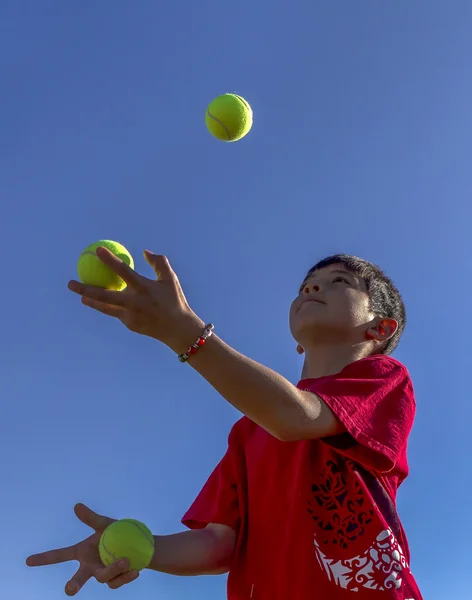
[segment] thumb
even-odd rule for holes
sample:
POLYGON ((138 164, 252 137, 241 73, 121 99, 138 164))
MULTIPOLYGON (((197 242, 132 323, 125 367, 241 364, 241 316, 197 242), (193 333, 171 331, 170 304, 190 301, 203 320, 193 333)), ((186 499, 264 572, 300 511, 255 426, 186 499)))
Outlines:
POLYGON ((74 511, 78 519, 88 526, 97 531, 102 531, 110 524, 115 521, 113 519, 100 515, 96 513, 85 505, 81 503, 79 503, 74 506, 74 511))
POLYGON ((172 280, 176 280, 177 277, 170 264, 166 256, 160 255, 155 254, 148 250, 144 250, 144 256, 149 265, 153 268, 157 278, 159 281, 172 280))

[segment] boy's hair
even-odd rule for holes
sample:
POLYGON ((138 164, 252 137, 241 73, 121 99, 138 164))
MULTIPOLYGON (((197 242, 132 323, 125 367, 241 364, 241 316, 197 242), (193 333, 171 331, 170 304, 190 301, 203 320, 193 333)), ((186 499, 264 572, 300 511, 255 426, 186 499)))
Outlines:
POLYGON ((370 308, 377 316, 394 319, 399 325, 394 335, 386 342, 381 350, 381 354, 390 355, 398 345, 406 323, 406 311, 401 295, 392 281, 378 266, 360 258, 346 254, 335 254, 324 259, 315 264, 308 272, 301 287, 302 288, 308 278, 317 270, 336 264, 341 264, 348 270, 358 275, 365 281, 370 302, 370 308))

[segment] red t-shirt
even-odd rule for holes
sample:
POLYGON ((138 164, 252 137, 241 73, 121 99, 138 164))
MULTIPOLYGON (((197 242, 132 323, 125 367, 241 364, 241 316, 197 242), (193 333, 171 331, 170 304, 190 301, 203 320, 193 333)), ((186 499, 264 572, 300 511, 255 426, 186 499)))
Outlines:
POLYGON ((377 355, 350 364, 336 375, 299 381, 298 387, 315 393, 324 400, 349 432, 315 441, 281 442, 245 417, 237 422, 230 433, 227 451, 182 521, 188 528, 203 528, 209 523, 227 524, 237 531, 237 543, 228 578, 228 600, 421 600, 421 595, 409 569, 410 555, 404 531, 397 514, 395 501, 397 489, 408 474, 407 441, 414 419, 415 403, 411 380, 405 367, 391 357, 377 355))

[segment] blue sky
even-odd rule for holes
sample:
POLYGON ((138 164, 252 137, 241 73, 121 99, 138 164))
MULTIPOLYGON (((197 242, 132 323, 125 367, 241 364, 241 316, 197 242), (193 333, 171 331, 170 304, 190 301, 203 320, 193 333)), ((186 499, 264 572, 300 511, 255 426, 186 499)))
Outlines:
MULTIPOLYGON (((416 388, 418 412, 409 447, 411 476, 399 492, 399 510, 410 541, 413 569, 427 600, 468 597, 470 550, 467 533, 470 499, 470 331, 470 207, 472 136, 470 67, 472 6, 467 0, 451 2, 428 1, 379 3, 373 0, 293 3, 242 0, 232 5, 210 0, 171 2, 80 2, 3 0, 0 7, 0 168, 3 262, 0 452, 3 481, 0 508, 4 517, 1 549, 2 595, 12 600, 54 600, 63 598, 63 585, 76 567, 71 564, 32 570, 23 566, 27 554, 77 541, 88 532, 74 517, 72 507, 78 500, 109 516, 140 518, 158 534, 180 530, 180 518, 223 453, 229 429, 239 415, 189 367, 181 364, 167 348, 129 332, 118 323, 85 308, 67 288, 82 248, 101 238, 118 239, 133 253, 138 271, 151 274, 141 255, 144 248, 168 255, 194 310, 234 347, 297 382, 302 367, 288 330, 288 308, 303 275, 313 262, 336 250, 357 254, 382 265, 404 293, 410 320, 396 357, 408 366, 416 388), (215 95, 234 90, 252 103, 255 119, 252 133, 234 145, 212 139, 204 125, 204 108, 215 95)), ((181 579, 147 572, 138 582, 113 594, 115 598, 224 599, 226 578, 181 579)), ((108 597, 108 590, 92 582, 80 595, 91 600, 108 597)))

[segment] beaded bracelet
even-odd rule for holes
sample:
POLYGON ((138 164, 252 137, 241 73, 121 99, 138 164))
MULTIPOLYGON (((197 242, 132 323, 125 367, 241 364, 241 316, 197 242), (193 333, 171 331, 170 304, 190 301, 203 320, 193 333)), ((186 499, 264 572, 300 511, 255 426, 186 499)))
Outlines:
POLYGON ((183 363, 189 360, 190 356, 194 354, 205 344, 207 339, 213 334, 214 325, 210 323, 210 324, 206 325, 205 329, 201 336, 197 338, 194 344, 189 347, 186 353, 178 355, 178 360, 183 363))

